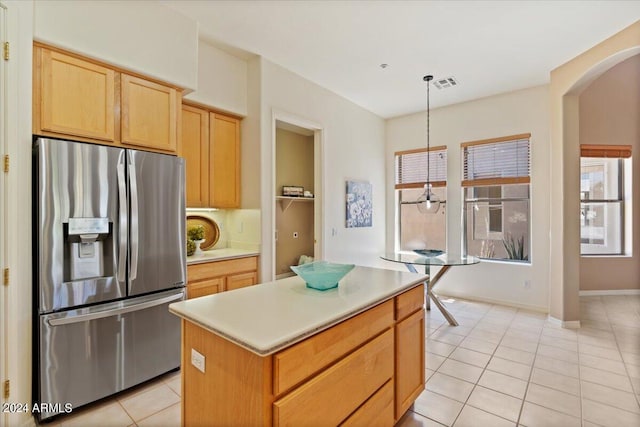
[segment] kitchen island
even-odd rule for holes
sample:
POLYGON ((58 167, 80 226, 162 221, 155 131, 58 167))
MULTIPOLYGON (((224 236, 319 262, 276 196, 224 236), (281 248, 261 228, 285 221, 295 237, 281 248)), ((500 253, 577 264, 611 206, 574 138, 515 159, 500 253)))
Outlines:
POLYGON ((326 291, 310 290, 298 276, 172 304, 169 310, 182 318, 182 425, 187 426, 210 425, 362 425, 366 424, 393 425, 411 405, 424 388, 424 287, 425 275, 364 267, 357 267, 343 279, 337 288, 326 291))

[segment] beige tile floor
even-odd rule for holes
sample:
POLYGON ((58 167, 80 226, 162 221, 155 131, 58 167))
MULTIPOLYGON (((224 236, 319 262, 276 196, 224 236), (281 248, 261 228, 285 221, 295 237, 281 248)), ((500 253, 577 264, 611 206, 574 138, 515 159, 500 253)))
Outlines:
MULTIPOLYGON (((582 328, 577 330, 563 329, 549 322, 546 315, 504 306, 443 298, 445 303, 461 325, 457 327, 450 327, 436 309, 427 313, 426 390, 419 396, 414 406, 398 424, 402 427, 418 427, 447 426, 500 427, 505 426, 548 427, 640 426, 640 296, 607 296, 603 297, 581 297, 582 328)), ((180 377, 177 371, 102 402, 79 409, 48 424, 52 427, 83 426, 145 426, 171 427, 180 425, 180 377)))
POLYGON ((640 426, 640 296, 596 296, 580 298, 582 328, 575 330, 563 329, 548 321, 546 315, 504 306, 442 298, 461 325, 457 327, 450 327, 436 310, 427 313, 426 390, 419 396, 413 408, 398 425, 403 427, 426 426, 498 426, 555 427, 640 426))

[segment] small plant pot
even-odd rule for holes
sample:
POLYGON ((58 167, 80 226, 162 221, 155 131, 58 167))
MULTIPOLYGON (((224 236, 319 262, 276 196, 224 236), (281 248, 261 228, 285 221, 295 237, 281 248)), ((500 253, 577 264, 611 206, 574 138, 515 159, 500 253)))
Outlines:
POLYGON ((202 255, 203 253, 202 248, 201 250, 200 246, 204 240, 205 239, 200 239, 202 240, 194 240, 195 246, 194 256, 195 255, 202 255))

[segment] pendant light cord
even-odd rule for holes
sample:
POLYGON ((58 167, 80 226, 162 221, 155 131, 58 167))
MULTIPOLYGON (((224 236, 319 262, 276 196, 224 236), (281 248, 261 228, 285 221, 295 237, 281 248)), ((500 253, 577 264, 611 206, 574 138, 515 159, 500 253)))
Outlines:
POLYGON ((430 182, 430 82, 433 78, 432 74, 426 76, 422 79, 427 82, 427 181, 426 196, 426 200, 429 201, 431 197, 430 182))
POLYGON ((427 76, 427 184, 428 198, 430 191, 430 84, 431 76, 427 76))

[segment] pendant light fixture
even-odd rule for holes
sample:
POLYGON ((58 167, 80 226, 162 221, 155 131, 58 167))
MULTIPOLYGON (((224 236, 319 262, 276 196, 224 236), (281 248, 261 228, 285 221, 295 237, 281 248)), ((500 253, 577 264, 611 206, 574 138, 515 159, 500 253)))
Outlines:
POLYGON ((430 172, 430 90, 430 82, 434 79, 432 75, 423 76, 423 81, 426 81, 427 85, 427 180, 425 185, 423 194, 417 199, 417 204, 418 210, 422 213, 430 213, 434 214, 439 210, 440 204, 440 199, 431 191, 430 172))

